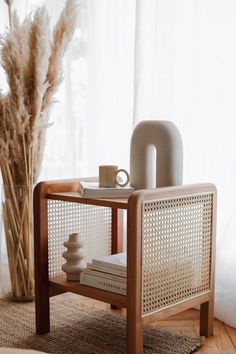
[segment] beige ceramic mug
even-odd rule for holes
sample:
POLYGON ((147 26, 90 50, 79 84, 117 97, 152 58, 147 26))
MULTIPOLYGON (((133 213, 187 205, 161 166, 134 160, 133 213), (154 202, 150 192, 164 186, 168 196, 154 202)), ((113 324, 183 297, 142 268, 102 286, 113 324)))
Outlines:
POLYGON ((129 182, 129 175, 127 171, 123 169, 118 169, 118 166, 114 165, 102 165, 100 166, 99 167, 99 187, 116 187, 117 185, 121 187, 122 187, 126 186, 129 182), (121 183, 118 179, 118 174, 121 172, 125 173, 127 179, 126 180, 124 183, 121 183))

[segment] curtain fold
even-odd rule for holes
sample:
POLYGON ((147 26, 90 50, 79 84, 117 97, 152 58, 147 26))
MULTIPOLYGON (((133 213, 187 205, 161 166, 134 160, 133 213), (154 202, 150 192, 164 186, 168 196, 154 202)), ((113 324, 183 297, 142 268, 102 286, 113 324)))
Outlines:
MULTIPOLYGON (((79 0, 79 19, 77 28, 64 60, 64 80, 55 96, 56 102, 50 114, 50 121, 53 125, 47 130, 46 146, 40 180, 73 178, 91 175, 98 175, 98 164, 117 164, 122 168, 128 169, 129 161, 129 141, 132 128, 133 88, 134 24, 134 8, 135 0, 122 0, 115 2, 108 0, 79 0)), ((21 20, 38 6, 45 5, 51 18, 52 27, 56 21, 65 3, 65 0, 14 0, 13 4, 21 20)), ((0 17, 5 20, 0 22, 2 34, 8 25, 7 14, 7 8, 4 1, 0 0, 0 17)), ((0 237, 0 255, 5 254, 3 233, 0 237)), ((3 78, 3 71, 1 71, 0 86, 7 90, 7 85, 3 78)))
POLYGON ((118 164, 119 167, 128 168, 129 160, 129 141, 132 130, 132 121, 131 119, 133 107, 133 72, 134 50, 134 36, 135 0, 128 1, 124 0, 115 1, 105 0, 88 0, 88 75, 87 98, 87 110, 85 126, 86 132, 86 140, 85 144, 87 167, 86 171, 88 175, 98 175, 98 164, 118 164))
POLYGON ((218 213, 216 263, 216 289, 215 316, 236 328, 236 277, 233 270, 236 266, 235 250, 236 246, 236 225, 234 196, 235 192, 234 183, 236 172, 235 156, 236 152, 235 125, 236 110, 235 106, 236 88, 235 82, 236 70, 236 47, 235 43, 236 23, 236 3, 231 0, 222 1, 218 0, 183 0, 176 2, 172 0, 137 0, 136 25, 136 48, 134 85, 135 89, 134 110, 133 119, 135 123, 143 119, 164 119, 173 121, 179 128, 183 138, 184 148, 184 183, 212 182, 216 184, 218 191, 218 213))

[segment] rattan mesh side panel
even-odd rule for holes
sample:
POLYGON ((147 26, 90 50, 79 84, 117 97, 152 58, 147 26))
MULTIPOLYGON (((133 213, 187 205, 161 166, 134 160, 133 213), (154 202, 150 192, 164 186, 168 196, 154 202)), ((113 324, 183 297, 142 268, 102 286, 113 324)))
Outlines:
POLYGON ((95 256, 103 255, 111 253, 111 208, 76 203, 53 200, 48 200, 48 222, 49 272, 49 277, 56 276, 62 274, 61 266, 65 261, 61 254, 66 250, 62 243, 67 240, 70 233, 78 232, 80 235, 84 245, 84 252, 86 256, 86 261, 90 261, 95 256))
POLYGON ((200 294, 205 293, 210 290, 211 247, 212 241, 212 208, 213 198, 212 194, 207 194, 173 199, 143 202, 142 256, 143 261, 142 276, 142 315, 145 316, 200 294))

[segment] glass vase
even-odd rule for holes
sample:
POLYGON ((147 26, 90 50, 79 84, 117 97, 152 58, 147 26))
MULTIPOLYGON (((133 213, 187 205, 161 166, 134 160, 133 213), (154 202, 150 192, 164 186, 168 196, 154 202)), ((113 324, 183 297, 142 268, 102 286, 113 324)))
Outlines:
POLYGON ((8 257, 8 261, 11 283, 11 296, 14 300, 21 301, 29 301, 34 299, 34 282, 33 259, 33 185, 9 185, 3 184, 4 193, 4 197, 2 209, 8 257))

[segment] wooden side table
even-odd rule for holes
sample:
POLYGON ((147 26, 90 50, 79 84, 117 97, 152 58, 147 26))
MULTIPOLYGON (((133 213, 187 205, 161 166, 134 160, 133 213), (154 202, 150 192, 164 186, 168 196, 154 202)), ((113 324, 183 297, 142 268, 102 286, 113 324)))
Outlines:
POLYGON ((210 184, 162 188, 134 192, 128 199, 83 199, 78 192, 78 180, 42 182, 36 186, 34 193, 35 262, 36 330, 39 335, 50 332, 49 297, 69 291, 118 306, 127 308, 127 354, 143 354, 143 324, 154 316, 159 319, 169 316, 199 304, 201 305, 200 322, 200 335, 211 335, 213 331, 215 229, 216 211, 216 191, 214 186, 210 184), (60 268, 62 243, 67 237, 71 226, 76 233, 78 228, 84 232, 87 244, 87 250, 91 258, 99 252, 117 253, 122 251, 122 211, 127 209, 127 296, 117 294, 83 285, 78 282, 68 282, 60 268), (102 250, 103 242, 107 246, 102 250))

